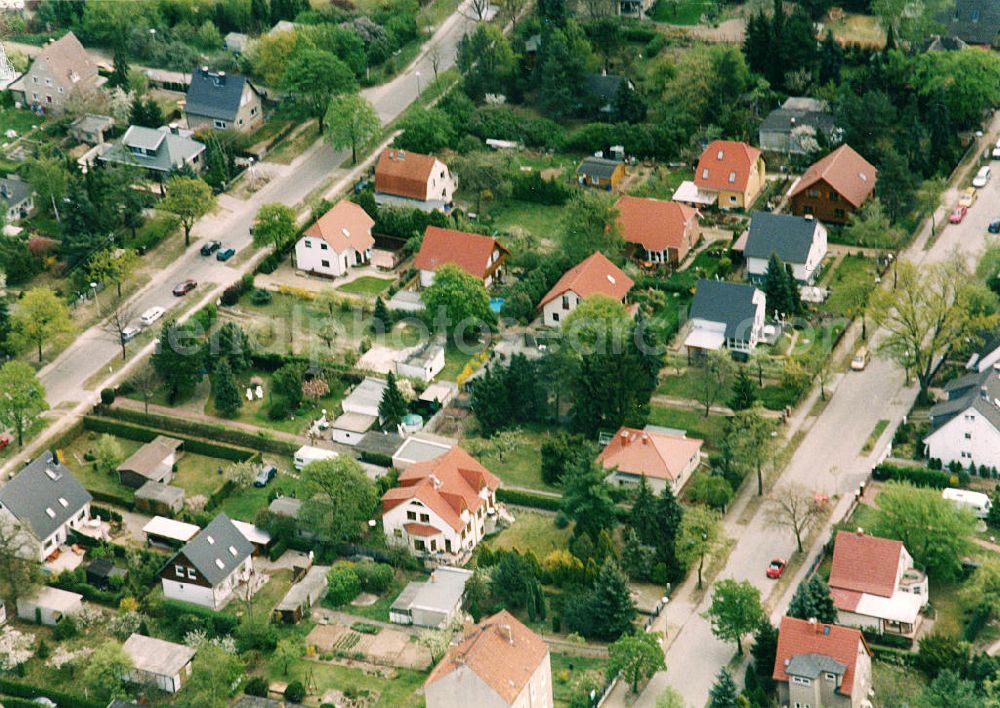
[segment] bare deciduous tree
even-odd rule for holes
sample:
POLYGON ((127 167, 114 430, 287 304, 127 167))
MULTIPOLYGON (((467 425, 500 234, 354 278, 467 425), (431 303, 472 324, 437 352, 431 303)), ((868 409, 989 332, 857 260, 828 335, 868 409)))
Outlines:
POLYGON ((159 384, 158 376, 153 366, 147 363, 140 368, 132 378, 131 382, 134 386, 136 391, 141 397, 144 404, 144 410, 148 415, 149 409, 149 404, 154 396, 159 384))
POLYGON ((802 535, 816 519, 819 509, 814 493, 802 485, 794 483, 775 489, 766 509, 766 520, 770 526, 778 528, 787 528, 792 530, 795 536, 799 553, 803 551, 802 535))
POLYGON ((40 580, 40 568, 35 559, 24 558, 31 545, 19 524, 7 512, 0 512, 0 595, 10 603, 9 607, 13 609, 18 598, 30 593, 40 580))
POLYGON ((470 6, 476 19, 481 22, 485 20, 488 16, 490 7, 490 0, 471 0, 470 6))
POLYGON ((130 323, 135 319, 136 313, 135 307, 127 302, 119 302, 111 311, 108 318, 103 326, 104 330, 120 345, 121 349, 122 360, 127 359, 126 344, 126 331, 130 327, 130 323))
POLYGON ((430 59, 435 81, 438 77, 439 71, 443 57, 441 51, 440 46, 433 42, 428 52, 428 57, 430 59))

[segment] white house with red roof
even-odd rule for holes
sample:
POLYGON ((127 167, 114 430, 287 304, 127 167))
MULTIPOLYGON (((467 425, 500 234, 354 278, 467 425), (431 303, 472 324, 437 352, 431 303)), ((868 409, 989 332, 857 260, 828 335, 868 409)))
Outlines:
POLYGON ((606 481, 621 486, 639 484, 642 477, 646 478, 647 483, 654 492, 659 493, 668 485, 674 493, 680 490, 689 479, 700 462, 703 441, 696 438, 689 438, 681 431, 648 425, 642 429, 621 427, 597 457, 597 463, 610 472, 606 481))
POLYGON ((700 215, 696 208, 678 202, 628 196, 623 196, 615 203, 619 213, 618 220, 624 241, 633 247, 633 258, 651 264, 666 264, 677 266, 684 260, 700 238, 700 215))
POLYGON ((440 267, 450 264, 483 281, 484 287, 489 288, 501 279, 508 252, 495 238, 433 226, 428 226, 415 259, 414 266, 419 270, 421 287, 429 287, 433 282, 435 273, 440 267))
POLYGON ((486 534, 487 519, 496 513, 496 493, 501 481, 461 447, 454 447, 434 459, 413 463, 400 474, 397 487, 389 490, 382 497, 383 512, 382 516, 383 528, 389 543, 406 546, 413 554, 438 556, 449 555, 458 560, 473 550, 486 534))
POLYGON ((872 653, 859 630, 840 626, 787 617, 783 617, 779 626, 778 641, 772 678, 777 682, 779 705, 803 708, 871 708, 870 691, 872 683, 871 660, 872 653))
POLYGON ((684 181, 673 195, 673 200, 697 206, 715 204, 720 209, 750 209, 765 185, 765 164, 759 149, 742 142, 715 140, 709 144, 700 157, 693 181, 684 181))
POLYGON ((433 156, 388 147, 381 155, 375 170, 375 200, 379 205, 402 206, 420 209, 424 211, 445 210, 451 207, 457 186, 457 181, 443 162, 433 156))
POLYGON ((857 532, 841 531, 836 535, 829 584, 840 624, 857 627, 878 632, 913 636, 919 627, 922 609, 929 603, 928 582, 925 574, 914 567, 913 560, 902 542, 868 535, 859 530, 857 532))
POLYGON ((457 644, 453 645, 425 682, 424 689, 427 708, 553 708, 553 698, 550 653, 545 642, 507 611, 503 610, 469 629, 457 644))
POLYGON ((374 242, 372 231, 375 222, 360 206, 347 200, 342 200, 325 213, 303 233, 295 248, 296 267, 300 270, 324 276, 335 277, 345 275, 350 268, 365 265, 370 261, 374 242))
POLYGON ((585 299, 594 295, 603 295, 623 303, 635 282, 600 252, 596 252, 567 271, 542 299, 538 307, 542 310, 544 324, 551 327, 559 327, 568 315, 585 299))

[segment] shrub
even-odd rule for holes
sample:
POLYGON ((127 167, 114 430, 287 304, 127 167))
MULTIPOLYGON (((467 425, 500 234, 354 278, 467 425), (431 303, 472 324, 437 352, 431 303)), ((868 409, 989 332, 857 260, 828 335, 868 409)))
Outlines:
POLYGON ((296 680, 288 684, 283 694, 285 699, 293 703, 300 703, 306 698, 306 692, 302 683, 296 680))
POLYGON ((278 541, 268 550, 268 559, 273 562, 279 558, 287 551, 288 547, 287 543, 283 541, 278 541))
POLYGON ((907 482, 919 487, 927 487, 937 489, 943 489, 949 486, 951 481, 951 475, 946 472, 918 467, 907 467, 885 464, 880 464, 873 469, 873 478, 882 481, 889 480, 907 482))
POLYGON ((59 641, 75 638, 78 634, 78 629, 75 620, 71 615, 66 615, 60 622, 56 624, 53 630, 53 638, 59 641))
POLYGON ((111 388, 103 388, 100 393, 100 400, 103 405, 112 405, 116 397, 115 389, 111 388))
POLYGON ((238 651, 243 652, 253 650, 264 652, 273 652, 277 644, 278 637, 277 630, 273 625, 263 622, 254 621, 241 623, 236 629, 235 635, 238 651))
POLYGON ((270 304, 273 299, 272 293, 269 290, 258 288, 252 291, 250 298, 252 304, 259 306, 270 304))
POLYGON ((366 562, 355 564, 354 570, 359 580, 361 588, 366 592, 380 594, 388 590, 391 585, 394 578, 394 571, 392 567, 386 564, 366 562))
POLYGON ((351 564, 339 563, 328 572, 328 584, 327 599, 335 606, 342 606, 353 600, 361 591, 361 584, 358 576, 351 564))
POLYGON ((272 403, 268 409, 267 414, 269 420, 275 421, 284 420, 288 418, 290 414, 290 408, 287 400, 282 397, 274 397, 272 403))
POLYGON ((264 678, 259 676, 254 676, 249 679, 245 685, 244 692, 248 695, 259 697, 267 697, 269 689, 268 681, 264 678))
POLYGON ((232 306, 237 303, 240 297, 242 288, 238 285, 231 285, 224 290, 220 298, 220 301, 223 306, 232 306))
POLYGON ((379 633, 381 629, 379 626, 373 624, 362 622, 356 622, 351 625, 351 629, 360 633, 374 635, 379 633))

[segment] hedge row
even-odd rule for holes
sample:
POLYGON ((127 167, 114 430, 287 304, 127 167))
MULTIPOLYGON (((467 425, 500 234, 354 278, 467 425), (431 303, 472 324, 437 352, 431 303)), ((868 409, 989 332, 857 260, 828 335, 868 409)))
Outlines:
POLYGON ((894 481, 907 482, 919 487, 926 487, 936 489, 940 489, 959 484, 959 477, 948 472, 916 467, 907 467, 888 464, 880 464, 874 468, 872 474, 874 479, 881 481, 894 481))
POLYGON ((101 502, 107 504, 111 504, 122 507, 130 511, 134 510, 135 504, 134 499, 129 497, 124 494, 116 494, 98 490, 88 490, 94 501, 101 502))
POLYGON ((81 594, 87 601, 98 603, 116 609, 124 596, 124 592, 118 591, 103 590, 86 582, 78 582, 70 573, 62 573, 50 579, 49 585, 64 590, 81 594))
POLYGON ((121 514, 109 508, 92 505, 91 508, 91 516, 99 516, 103 519, 118 523, 124 522, 121 514))
POLYGON ((47 697, 63 708, 105 708, 105 703, 93 701, 80 697, 47 688, 42 688, 25 683, 22 683, 0 678, 0 693, 20 698, 33 699, 40 697, 47 697))
MULTIPOLYGON (((201 606, 179 601, 165 599, 160 603, 158 613, 163 621, 170 623, 183 622, 189 616, 196 616, 212 627, 216 636, 223 636, 231 634, 240 622, 237 618, 229 615, 222 614, 201 606)), ((178 627, 180 636, 185 633, 186 627, 178 627)))
POLYGON ((290 456, 299 448, 293 443, 205 423, 155 414, 147 414, 141 411, 119 407, 103 407, 98 408, 99 415, 85 417, 85 429, 112 433, 125 437, 147 442, 159 435, 167 434, 185 440, 185 451, 236 461, 244 461, 252 458, 257 450, 290 456), (104 427, 99 429, 95 425, 104 427))
POLYGON ((273 372, 285 365, 291 363, 300 363, 308 365, 316 364, 326 371, 334 374, 348 384, 356 384, 361 382, 365 377, 354 369, 339 362, 324 360, 317 360, 302 356, 291 356, 273 352, 253 352, 250 357, 251 363, 253 367, 269 373, 273 372))
POLYGON ((231 480, 226 480, 221 487, 214 492, 208 499, 206 503, 206 511, 213 510, 219 506, 222 502, 236 490, 236 484, 231 480))
POLYGON ((886 648, 908 651, 913 648, 913 639, 905 636, 889 634, 881 634, 868 630, 861 632, 870 646, 878 646, 886 648))
POLYGON ((391 456, 386 454, 372 452, 362 451, 359 456, 360 461, 382 467, 391 468, 394 464, 391 456))
POLYGON ((911 667, 915 666, 917 655, 909 651, 900 650, 876 645, 869 646, 875 660, 894 665, 906 667, 911 667))
POLYGON ((561 499, 556 497, 551 497, 518 490, 512 490, 501 487, 496 492, 496 497, 498 501, 515 505, 551 511, 557 511, 561 509, 561 499))

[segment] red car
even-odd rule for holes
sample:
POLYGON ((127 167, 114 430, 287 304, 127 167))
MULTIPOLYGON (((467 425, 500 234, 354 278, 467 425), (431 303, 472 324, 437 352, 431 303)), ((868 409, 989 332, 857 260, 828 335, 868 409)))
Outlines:
POLYGON ((185 295, 197 287, 197 282, 193 280, 186 280, 174 286, 173 295, 180 297, 185 295))
POLYGON ((0 435, 0 451, 6 447, 10 444, 10 438, 4 435, 0 435))
POLYGON ((967 207, 961 205, 957 205, 949 216, 949 222, 953 224, 958 224, 962 222, 967 213, 968 209, 967 207))
POLYGON ((771 579, 776 579, 780 578, 787 564, 786 560, 779 558, 775 558, 769 564, 766 571, 766 576, 771 579))

